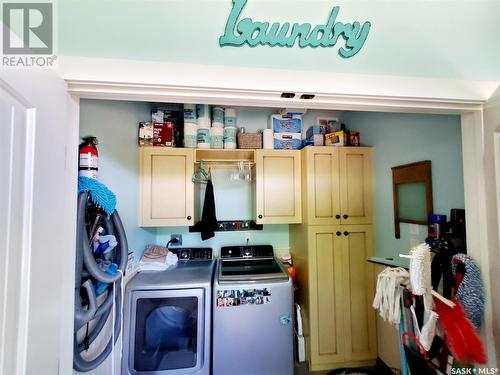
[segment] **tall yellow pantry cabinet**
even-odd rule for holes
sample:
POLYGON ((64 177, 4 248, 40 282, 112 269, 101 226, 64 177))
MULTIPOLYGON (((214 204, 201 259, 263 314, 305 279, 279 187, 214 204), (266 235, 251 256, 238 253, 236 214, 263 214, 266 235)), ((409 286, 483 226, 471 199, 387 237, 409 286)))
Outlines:
POLYGON ((375 313, 371 306, 374 293, 374 270, 367 261, 373 254, 373 231, 372 227, 373 205, 372 182, 372 149, 364 147, 309 147, 302 150, 302 190, 303 224, 290 226, 290 238, 294 263, 297 267, 297 299, 302 308, 307 357, 310 370, 320 370, 351 366, 374 364, 377 355, 376 340, 375 313))

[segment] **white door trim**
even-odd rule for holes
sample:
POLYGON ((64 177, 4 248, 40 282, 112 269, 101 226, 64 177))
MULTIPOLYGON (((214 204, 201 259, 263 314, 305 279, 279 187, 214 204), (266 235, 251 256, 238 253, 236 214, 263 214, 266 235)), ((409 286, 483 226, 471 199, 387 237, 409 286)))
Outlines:
MULTIPOLYGON (((7 247, 4 261, 6 266, 11 265, 11 269, 5 269, 3 275, 5 282, 2 287, 11 288, 18 288, 15 300, 9 299, 7 294, 3 297, 7 298, 2 301, 3 316, 5 320, 7 308, 13 304, 17 304, 17 316, 15 322, 4 320, 3 324, 11 323, 9 327, 3 326, 2 331, 0 356, 4 356, 8 345, 15 345, 16 349, 12 353, 15 357, 15 374, 26 374, 29 322, 30 296, 30 274, 32 239, 33 202, 35 143, 36 117, 36 111, 26 99, 22 97, 4 81, 0 79, 0 88, 6 92, 26 110, 25 126, 24 133, 25 138, 22 158, 23 168, 22 186, 16 186, 22 189, 22 197, 20 201, 22 205, 22 219, 19 229, 12 228, 13 215, 11 202, 9 201, 7 231, 7 247), (10 263, 9 248, 15 244, 19 248, 18 259, 18 265, 10 263), (15 335, 16 342, 5 342, 5 335, 8 329, 18 331, 15 335), (17 280, 13 280, 8 274, 15 273, 17 280), (18 235, 13 239, 11 235, 18 235)), ((14 164, 15 158, 13 154, 14 147, 12 147, 7 181, 12 183, 8 186, 10 198, 14 192, 12 184, 15 171, 19 166, 14 164)), ((5 363, 3 357, 0 363, 5 363)), ((15 125, 11 123, 11 127, 15 125)))

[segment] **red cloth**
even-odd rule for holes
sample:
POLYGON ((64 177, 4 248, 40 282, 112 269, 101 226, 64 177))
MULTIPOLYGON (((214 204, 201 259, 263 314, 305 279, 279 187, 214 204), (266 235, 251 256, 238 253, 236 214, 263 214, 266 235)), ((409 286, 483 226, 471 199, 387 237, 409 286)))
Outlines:
POLYGON ((472 323, 466 316, 463 307, 457 299, 453 298, 452 300, 455 304, 455 308, 451 308, 436 298, 434 298, 435 307, 439 317, 439 321, 445 334, 445 341, 449 349, 455 358, 462 362, 472 364, 487 364, 487 359, 483 345, 472 323))

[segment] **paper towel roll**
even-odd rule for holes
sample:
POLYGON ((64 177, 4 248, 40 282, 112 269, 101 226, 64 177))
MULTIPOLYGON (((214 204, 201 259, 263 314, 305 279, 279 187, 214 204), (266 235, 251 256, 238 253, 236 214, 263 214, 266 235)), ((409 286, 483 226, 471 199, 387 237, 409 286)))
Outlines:
POLYGON ((210 130, 210 135, 211 141, 210 139, 211 144, 211 148, 216 149, 222 149, 224 144, 223 139, 224 131, 223 127, 212 127, 210 130))
POLYGON ((236 127, 230 127, 226 126, 225 128, 224 126, 224 148, 227 149, 236 149, 237 147, 236 139, 237 129, 236 127))
MULTIPOLYGON (((235 143, 236 145, 236 138, 237 128, 235 127, 224 127, 224 142, 227 143, 235 143)), ((229 148, 233 148, 231 147, 226 147, 229 148)))
POLYGON ((266 149, 272 149, 274 148, 274 144, 273 133, 272 129, 264 129, 263 132, 263 148, 266 149))
POLYGON ((212 107, 212 126, 224 127, 224 123, 225 113, 224 108, 220 107, 212 107))
POLYGON ((184 147, 189 148, 196 148, 197 146, 197 125, 192 123, 185 123, 184 126, 184 147))
POLYGON ((183 109, 184 121, 185 123, 189 123, 196 124, 196 105, 194 104, 184 104, 184 111, 183 109))
POLYGON ((206 126, 206 125, 210 126, 211 118, 210 113, 210 109, 209 105, 203 104, 197 104, 196 106, 197 120, 198 125, 206 126))
POLYGON ((236 110, 233 108, 226 108, 225 111, 225 121, 224 123, 226 127, 236 127, 237 125, 236 110))
POLYGON ((198 127, 205 128, 210 128, 211 126, 211 122, 209 118, 199 118, 198 117, 197 122, 198 127))
POLYGON ((210 148, 210 128, 208 127, 202 127, 198 126, 197 133, 197 148, 210 148))

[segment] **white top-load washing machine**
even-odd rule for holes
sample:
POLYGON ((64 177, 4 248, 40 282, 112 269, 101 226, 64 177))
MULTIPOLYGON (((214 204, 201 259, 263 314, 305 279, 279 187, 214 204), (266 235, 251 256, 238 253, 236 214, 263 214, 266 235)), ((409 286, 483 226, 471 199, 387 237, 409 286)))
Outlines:
POLYGON ((174 268, 159 272, 141 272, 134 276, 126 286, 124 313, 124 338, 122 364, 122 375, 146 374, 151 375, 209 375, 211 366, 211 320, 212 282, 214 271, 214 262, 211 248, 179 248, 170 250, 178 255, 180 261, 174 268))
POLYGON ((213 293, 213 375, 293 375, 293 296, 292 283, 288 273, 274 257, 272 246, 265 245, 257 246, 238 246, 222 247, 216 270, 213 293))

